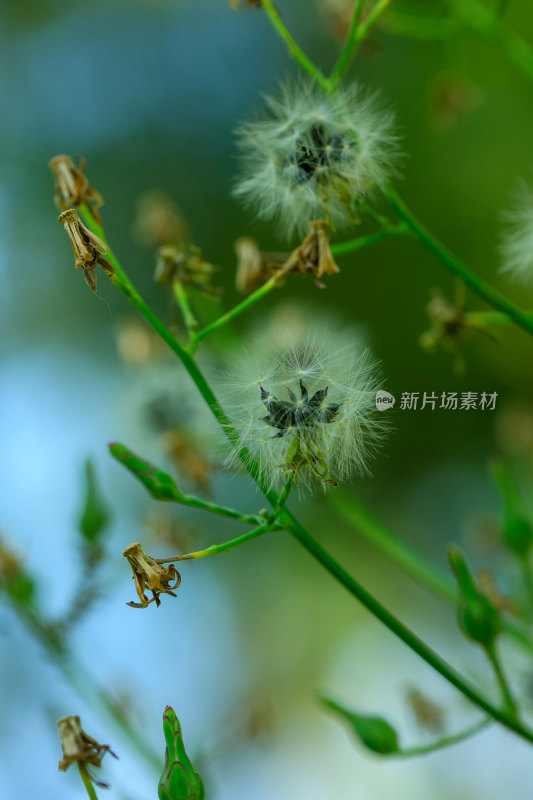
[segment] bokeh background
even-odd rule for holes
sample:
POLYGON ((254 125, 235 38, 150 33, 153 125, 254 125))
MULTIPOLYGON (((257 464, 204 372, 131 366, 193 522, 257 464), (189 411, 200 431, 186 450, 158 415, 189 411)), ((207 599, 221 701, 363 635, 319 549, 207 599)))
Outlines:
MULTIPOLYGON (((237 165, 233 132, 239 121, 261 108, 261 95, 296 69, 260 10, 233 11, 225 0, 99 0, 84 5, 53 0, 3 0, 0 9, 0 359, 0 528, 39 579, 42 609, 52 617, 63 612, 76 592, 79 569, 76 527, 83 496, 82 465, 91 456, 113 517, 103 581, 107 590, 73 634, 72 647, 79 660, 120 702, 149 744, 163 753, 161 715, 167 702, 177 709, 194 762, 202 766, 209 797, 219 800, 430 798, 437 800, 529 798, 532 772, 528 746, 503 730, 491 729, 466 744, 424 759, 385 763, 362 751, 316 701, 320 691, 361 710, 382 713, 397 725, 406 744, 431 738, 417 728, 405 696, 415 686, 444 706, 449 732, 475 719, 477 712, 355 603, 288 537, 260 540, 227 555, 186 565, 178 598, 141 612, 125 607, 134 589, 120 551, 133 540, 150 541, 153 552, 206 545, 234 535, 235 527, 177 507, 161 511, 107 454, 106 443, 117 439, 168 466, 168 456, 150 411, 162 401, 166 414, 207 436, 201 404, 179 367, 158 351, 150 368, 124 359, 125 325, 151 348, 123 299, 101 275, 96 297, 73 268, 72 253, 56 217, 48 159, 60 152, 87 156, 89 177, 105 197, 105 225, 116 252, 142 293, 166 320, 173 318, 168 296, 153 280, 154 250, 140 241, 135 223, 140 198, 152 189, 167 192, 184 214, 192 240, 220 270, 216 275, 228 307, 236 301, 234 240, 253 234, 267 250, 287 249, 270 225, 258 223, 228 196, 237 165)), ((450 353, 426 354, 417 339, 428 326, 425 308, 433 286, 453 294, 452 279, 432 257, 409 240, 386 242, 339 260, 342 272, 320 291, 312 281, 294 278, 238 322, 242 341, 263 326, 289 324, 304 306, 315 323, 328 316, 338 325, 356 326, 372 347, 391 391, 498 391, 495 412, 393 411, 393 431, 370 477, 356 481, 352 490, 403 538, 444 568, 447 542, 465 544, 476 567, 492 566, 504 590, 512 591, 514 574, 496 544, 498 497, 487 470, 490 458, 503 452, 520 461, 526 493, 531 484, 533 396, 533 341, 511 327, 471 337, 462 351, 466 369, 458 375, 450 353)), ((532 84, 493 43, 465 33, 439 43, 394 36, 385 17, 358 55, 351 74, 380 93, 396 110, 406 155, 401 191, 428 226, 481 275, 523 307, 533 307, 533 294, 498 274, 498 219, 517 180, 531 174, 532 84)), ((53 800, 84 795, 77 774, 57 772, 60 750, 55 723, 62 714, 80 714, 86 731, 115 748, 121 760, 104 762, 110 797, 131 800, 156 797, 156 778, 96 707, 80 698, 4 603, 0 608, 0 796, 53 800)), ((452 609, 416 586, 367 544, 321 499, 292 502, 322 542, 382 600, 443 654, 492 691, 491 677, 480 654, 457 633, 452 609)), ((343 21, 324 0, 279 0, 284 17, 302 45, 325 70, 335 61, 343 21)), ((214 498, 256 509, 262 504, 247 478, 222 471, 215 457, 210 486, 214 498)), ((528 698, 533 665, 507 645, 508 667, 515 689, 528 698)), ((508 8, 509 21, 533 42, 533 8, 517 0, 508 8)), ((213 371, 238 357, 239 344, 227 339, 224 356, 206 347, 204 361, 213 371)), ((468 308, 484 308, 472 296, 468 308)))

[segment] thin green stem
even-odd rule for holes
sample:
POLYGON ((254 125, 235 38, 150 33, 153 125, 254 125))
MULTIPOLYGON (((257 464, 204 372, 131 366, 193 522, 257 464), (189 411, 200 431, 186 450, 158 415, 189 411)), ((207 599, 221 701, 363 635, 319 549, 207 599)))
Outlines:
POLYGON ((91 800, 98 800, 97 795, 92 782, 85 772, 83 770, 80 764, 78 764, 79 772, 83 783, 88 795, 91 800))
POLYGON ((200 341, 231 321, 249 308, 279 285, 280 274, 271 278, 246 298, 240 303, 201 330, 195 333, 191 337, 191 343, 194 348, 198 345, 200 341))
POLYGON ((454 745, 470 738, 488 727, 494 721, 489 717, 481 720, 460 732, 442 738, 435 742, 410 748, 404 749, 392 754, 392 757, 410 757, 428 754, 454 745))
POLYGON ((500 689, 503 702, 509 714, 518 719, 518 709, 514 700, 499 657, 494 646, 492 647, 484 648, 488 658, 493 668, 500 689))
POLYGON ((249 515, 243 514, 235 509, 218 505, 216 503, 204 501, 192 495, 184 495, 178 491, 175 496, 174 501, 183 505, 193 507, 204 510, 217 515, 237 520, 242 523, 255 525, 261 521, 260 517, 253 515, 249 515))
POLYGON ((335 90, 346 71, 359 45, 366 37, 373 26, 390 5, 391 0, 377 0, 372 8, 365 18, 361 21, 361 16, 364 4, 364 0, 357 0, 349 31, 344 46, 331 74, 330 79, 331 91, 335 90))
POLYGON ((349 30, 344 45, 337 61, 330 75, 330 80, 332 88, 336 87, 348 68, 351 60, 355 53, 358 44, 357 37, 357 31, 366 0, 356 0, 349 30))
POLYGON ((415 216, 409 209, 391 185, 387 184, 382 191, 399 217, 408 225, 419 242, 427 249, 454 275, 458 277, 473 291, 495 309, 506 313, 516 325, 533 335, 533 318, 518 308, 497 291, 476 275, 437 239, 415 216))
POLYGON ((172 284, 172 288, 175 299, 182 315, 183 321, 189 335, 191 341, 194 337, 198 328, 198 323, 190 305, 187 293, 181 281, 175 279, 172 284))
POLYGON ((287 511, 281 517, 281 522, 286 522, 288 530, 313 557, 371 613, 446 680, 476 705, 504 726, 533 744, 533 731, 527 728, 512 714, 497 707, 487 700, 450 665, 436 653, 390 612, 383 606, 334 559, 322 548, 287 511))
POLYGON ((330 83, 328 79, 315 65, 306 55, 299 46, 283 22, 279 13, 273 1, 271 0, 260 0, 261 4, 271 23, 286 45, 290 54, 302 67, 325 91, 329 91, 330 87, 330 83))
POLYGON ((388 231, 382 230, 344 242, 341 242, 331 245, 331 251, 334 256, 342 255, 350 252, 354 252, 372 244, 382 241, 390 237, 392 233, 388 231))
MULTIPOLYGON (((505 711, 501 710, 489 702, 459 674, 373 597, 332 558, 307 532, 285 508, 280 515, 280 521, 312 556, 379 620, 424 660, 468 698, 502 724, 533 744, 533 733, 505 711)), ((148 307, 127 279, 123 270, 119 267, 113 281, 126 295, 179 357, 229 439, 234 445, 238 445, 238 436, 195 362, 148 307)), ((279 497, 266 485, 257 465, 245 448, 240 448, 239 456, 271 505, 275 507, 279 497)), ((109 262, 119 265, 111 251, 107 256, 109 262)), ((103 232, 99 226, 94 231, 103 239, 103 232)), ((83 212, 90 225, 92 214, 83 212)))
POLYGON ((173 557, 161 559, 155 559, 156 563, 163 564, 176 561, 189 560, 202 558, 231 550, 240 545, 259 537, 264 534, 272 531, 272 525, 269 523, 258 527, 245 534, 223 543, 217 545, 213 545, 205 549, 186 554, 177 555, 173 557))

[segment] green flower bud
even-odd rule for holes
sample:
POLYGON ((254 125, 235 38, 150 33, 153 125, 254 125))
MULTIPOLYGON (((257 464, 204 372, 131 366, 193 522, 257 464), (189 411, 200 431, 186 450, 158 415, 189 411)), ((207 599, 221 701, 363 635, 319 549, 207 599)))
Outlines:
POLYGON ((512 471, 509 467, 502 463, 495 463, 492 467, 492 476, 500 491, 503 507, 503 515, 501 533, 503 543, 521 559, 527 559, 533 544, 533 529, 524 513, 523 502, 512 471))
POLYGON ((98 561, 103 554, 101 544, 101 536, 108 524, 110 519, 108 510, 99 490, 93 464, 89 459, 85 466, 85 500, 79 522, 79 530, 83 539, 85 548, 92 560, 98 561))
POLYGON ((333 701, 323 698, 323 703, 329 708, 340 715, 349 725, 359 739, 369 750, 382 755, 386 755, 399 752, 398 736, 396 731, 387 720, 377 716, 370 716, 359 714, 349 711, 333 701))
POLYGON ((195 771, 186 753, 181 733, 181 726, 172 707, 166 706, 163 718, 163 725, 166 744, 165 763, 158 787, 158 794, 159 800, 204 800, 205 794, 202 778, 195 771))
POLYGON ((500 632, 502 628, 501 620, 498 612, 487 597, 478 590, 465 560, 458 548, 451 546, 448 551, 448 559, 458 584, 459 590, 458 621, 462 630, 467 637, 478 643, 486 649, 492 649, 496 637, 500 632))
POLYGON ((139 457, 125 446, 119 443, 110 443, 109 449, 113 457, 120 462, 143 484, 154 499, 165 501, 170 501, 175 500, 179 493, 175 482, 171 476, 156 467, 147 461, 139 457))

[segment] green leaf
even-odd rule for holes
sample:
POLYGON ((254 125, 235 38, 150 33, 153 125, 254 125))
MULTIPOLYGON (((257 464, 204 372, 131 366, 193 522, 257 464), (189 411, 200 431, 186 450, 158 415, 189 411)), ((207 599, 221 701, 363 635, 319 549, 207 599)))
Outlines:
POLYGON ((158 787, 159 800, 204 800, 205 794, 203 783, 201 778, 195 771, 186 753, 182 737, 180 723, 172 707, 166 706, 163 717, 163 727, 166 744, 165 763, 158 787))
POLYGON ((100 492, 96 479, 94 467, 91 461, 87 460, 85 467, 85 498, 84 505, 79 522, 79 530, 86 542, 92 545, 96 545, 102 533, 109 523, 110 517, 107 507, 100 492))
POLYGON ((165 501, 170 501, 175 500, 180 495, 176 484, 173 478, 150 463, 135 454, 125 446, 119 443, 110 443, 109 449, 113 457, 125 466, 146 488, 155 499, 165 501))
POLYGON ((326 698, 321 698, 324 705, 340 715, 349 725, 352 730, 363 744, 370 750, 381 755, 387 755, 399 752, 398 736, 396 731, 387 720, 381 717, 364 715, 350 711, 333 701, 326 698))

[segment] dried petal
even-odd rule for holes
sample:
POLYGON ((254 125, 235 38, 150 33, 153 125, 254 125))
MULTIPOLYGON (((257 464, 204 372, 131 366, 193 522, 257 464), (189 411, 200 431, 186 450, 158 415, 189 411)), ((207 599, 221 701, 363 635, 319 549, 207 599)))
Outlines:
POLYGON ((181 576, 172 563, 165 567, 143 551, 140 543, 133 543, 124 550, 123 554, 127 559, 132 569, 136 590, 141 603, 130 602, 126 605, 136 608, 145 608, 151 603, 155 601, 156 605, 160 605, 160 594, 165 593, 175 597, 174 590, 181 584, 181 576), (149 600, 145 593, 145 589, 151 591, 153 596, 149 600), (171 581, 175 581, 174 585, 170 585, 171 581))

